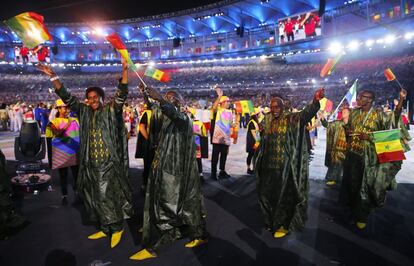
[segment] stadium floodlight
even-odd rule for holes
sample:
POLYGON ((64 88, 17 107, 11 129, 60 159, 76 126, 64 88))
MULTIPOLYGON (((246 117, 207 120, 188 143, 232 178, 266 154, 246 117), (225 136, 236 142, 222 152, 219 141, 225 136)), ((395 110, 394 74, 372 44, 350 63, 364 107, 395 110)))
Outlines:
POLYGON ((358 41, 354 40, 352 41, 351 41, 348 45, 349 50, 354 51, 358 49, 359 45, 360 45, 358 41))
POLYGON ((394 42, 396 39, 395 35, 387 35, 385 39, 385 41, 388 45, 389 44, 395 43, 394 42))
POLYGON ((336 42, 333 43, 332 42, 328 49, 332 54, 337 54, 343 51, 343 47, 340 43, 336 42))
POLYGON ((374 43, 376 41, 369 39, 371 40, 367 40, 365 43, 365 44, 367 47, 371 47, 374 43))
POLYGON ((100 28, 96 28, 95 31, 97 35, 101 36, 105 36, 106 35, 102 28, 98 27, 100 28))
POLYGON ((376 40, 376 43, 381 44, 384 42, 384 39, 380 39, 376 40))
POLYGON ((414 35, 414 33, 412 32, 408 32, 410 33, 406 33, 404 36, 405 39, 410 40, 414 35))
POLYGON ((314 84, 317 82, 315 81, 317 80, 313 79, 310 81, 314 84))
POLYGON ((155 66, 155 62, 153 61, 149 61, 148 64, 148 66, 152 67, 155 66))

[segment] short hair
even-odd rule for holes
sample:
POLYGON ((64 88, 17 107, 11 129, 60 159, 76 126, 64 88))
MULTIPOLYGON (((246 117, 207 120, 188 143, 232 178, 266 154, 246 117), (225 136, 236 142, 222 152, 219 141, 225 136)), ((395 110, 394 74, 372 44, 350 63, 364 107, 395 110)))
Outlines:
POLYGON ((85 94, 85 98, 87 98, 89 93, 93 91, 95 91, 102 99, 103 101, 105 97, 105 94, 102 88, 98 87, 88 87, 86 90, 85 94))
POLYGON ((361 91, 360 95, 364 94, 365 93, 369 93, 370 94, 373 101, 375 100, 375 93, 371 90, 364 90, 362 91, 361 91))

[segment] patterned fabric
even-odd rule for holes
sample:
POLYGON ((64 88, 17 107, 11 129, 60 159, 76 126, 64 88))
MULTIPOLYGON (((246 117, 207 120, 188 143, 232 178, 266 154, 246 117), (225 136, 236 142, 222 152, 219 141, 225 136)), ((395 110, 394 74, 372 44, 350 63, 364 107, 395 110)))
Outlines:
MULTIPOLYGON (((370 112, 364 112, 359 109, 355 110, 355 114, 352 118, 353 132, 354 134, 365 133, 367 134, 374 131, 378 128, 379 115, 377 111, 370 112)), ((363 149, 363 142, 359 138, 359 136, 355 135, 351 137, 350 148, 351 151, 362 156, 364 152, 363 149)))
POLYGON ((196 146, 196 158, 202 158, 201 149, 201 137, 205 137, 207 136, 206 131, 204 124, 200 121, 193 121, 193 126, 194 138, 196 146))
POLYGON ((269 150, 273 151, 268 158, 269 168, 274 169, 279 169, 283 168, 285 157, 284 145, 286 141, 286 133, 288 129, 288 116, 284 116, 277 120, 274 119, 271 123, 266 123, 265 129, 266 135, 270 136, 268 145, 269 150))
POLYGON ((100 129, 92 128, 90 132, 90 157, 92 164, 97 165, 95 166, 103 165, 107 162, 109 161, 109 151, 106 146, 103 140, 102 135, 102 130, 100 129))
POLYGON ((76 118, 55 118, 50 122, 58 129, 63 129, 70 122, 70 126, 59 136, 54 136, 52 140, 52 169, 64 168, 70 166, 77 165, 77 152, 80 146, 79 123, 76 118))
POLYGON ((229 146, 231 143, 231 127, 233 120, 233 114, 231 110, 229 109, 218 108, 215 119, 215 123, 214 132, 213 134, 212 143, 217 144, 224 144, 229 146))
POLYGON ((266 225, 271 230, 276 230, 281 226, 289 230, 303 230, 307 216, 308 183, 309 167, 309 152, 306 143, 305 126, 316 114, 320 107, 319 102, 314 102, 302 111, 297 113, 284 112, 277 120, 271 113, 266 114, 262 124, 262 138, 254 159, 254 168, 257 178, 257 188, 260 204, 266 225))

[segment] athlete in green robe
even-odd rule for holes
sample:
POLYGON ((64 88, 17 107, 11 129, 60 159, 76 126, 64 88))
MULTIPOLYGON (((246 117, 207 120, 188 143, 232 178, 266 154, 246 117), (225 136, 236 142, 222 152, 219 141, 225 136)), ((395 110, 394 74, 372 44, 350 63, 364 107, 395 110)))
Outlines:
POLYGON ((294 113, 283 111, 283 101, 279 98, 273 98, 270 106, 271 112, 267 114, 262 122, 261 131, 262 138, 256 155, 254 168, 257 176, 257 186, 260 205, 264 216, 266 227, 274 233, 275 238, 284 237, 290 230, 299 230, 303 228, 307 217, 308 180, 309 164, 309 153, 305 135, 306 125, 316 114, 320 107, 319 100, 324 97, 324 89, 320 89, 315 92, 313 103, 300 112, 294 113))
POLYGON ((123 220, 133 215, 131 186, 128 175, 129 164, 128 157, 128 147, 126 129, 122 117, 122 110, 128 94, 128 73, 127 64, 123 62, 122 76, 113 100, 108 105, 103 105, 104 93, 100 87, 91 87, 86 90, 87 103, 83 103, 73 96, 59 80, 56 74, 49 66, 39 64, 38 69, 50 77, 57 94, 78 116, 80 124, 80 130, 79 171, 77 183, 77 190, 83 201, 90 219, 98 224, 100 231, 87 237, 94 240, 111 235, 111 247, 115 247, 120 241, 123 231, 123 220))
POLYGON ((348 146, 346 157, 344 163, 344 173, 342 182, 340 200, 351 207, 352 219, 356 224, 359 229, 365 229, 369 214, 376 208, 380 207, 384 204, 387 190, 393 190, 396 186, 395 176, 401 168, 402 161, 398 161, 379 164, 371 132, 377 131, 386 130, 392 128, 399 128, 402 104, 407 93, 403 88, 400 92, 400 100, 394 111, 388 114, 374 107, 375 94, 371 91, 362 91, 359 96, 359 103, 360 107, 351 111, 349 122, 346 126, 346 133, 348 146))
POLYGON ((332 186, 336 184, 336 183, 340 183, 343 175, 343 163, 345 158, 347 145, 346 140, 345 131, 344 127, 348 122, 350 111, 348 108, 342 108, 342 116, 341 120, 329 122, 323 117, 321 119, 321 123, 326 129, 326 142, 325 165, 328 168, 325 179, 328 186, 332 186))
POLYGON ((192 240, 184 246, 191 248, 198 246, 207 242, 207 234, 205 224, 205 212, 201 190, 201 182, 199 177, 196 156, 196 146, 194 141, 192 121, 182 107, 182 98, 177 92, 169 91, 163 98, 155 89, 147 88, 148 95, 158 102, 163 115, 158 147, 155 154, 147 186, 144 210, 142 245, 143 249, 129 258, 135 260, 143 260, 156 257, 157 249, 162 245, 184 237, 192 240))

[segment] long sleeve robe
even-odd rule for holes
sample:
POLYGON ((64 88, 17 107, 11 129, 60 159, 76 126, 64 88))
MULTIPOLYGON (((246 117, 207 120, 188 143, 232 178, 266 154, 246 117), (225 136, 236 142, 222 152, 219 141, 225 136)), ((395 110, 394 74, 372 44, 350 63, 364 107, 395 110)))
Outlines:
POLYGON ((92 221, 99 222, 100 225, 107 225, 121 222, 123 219, 128 218, 133 214, 132 201, 132 192, 128 174, 129 164, 128 153, 127 132, 122 117, 123 104, 126 100, 128 93, 128 85, 119 83, 118 89, 112 102, 95 111, 87 105, 82 103, 67 90, 64 86, 56 92, 61 99, 77 114, 80 124, 79 170, 77 184, 77 191, 83 199, 86 209, 92 221), (94 156, 91 152, 91 134, 97 128, 101 133, 101 139, 108 155, 107 161, 100 162, 93 160, 94 156))
POLYGON ((316 114, 320 107, 319 103, 317 100, 298 113, 294 113, 284 112, 278 119, 278 124, 275 124, 275 119, 272 113, 266 114, 263 124, 262 138, 254 161, 260 205, 264 215, 265 223, 269 230, 275 231, 281 226, 289 230, 299 230, 303 228, 307 217, 308 182, 309 166, 309 152, 306 141, 305 126, 316 114))
POLYGON ((170 102, 162 102, 160 105, 163 115, 164 114, 162 126, 159 137, 159 143, 152 166, 147 187, 144 209, 144 215, 143 236, 142 243, 143 247, 155 250, 161 245, 185 237, 192 239, 197 238, 203 238, 206 234, 204 217, 205 211, 202 200, 200 179, 198 173, 196 158, 196 146, 194 141, 192 121, 186 113, 178 111, 170 102))

